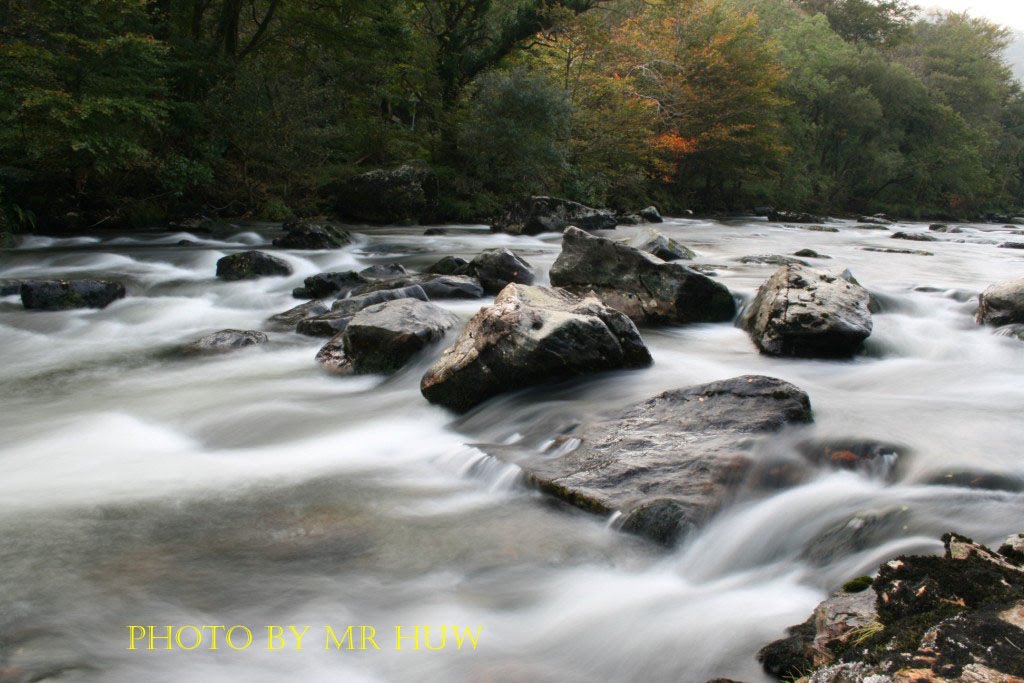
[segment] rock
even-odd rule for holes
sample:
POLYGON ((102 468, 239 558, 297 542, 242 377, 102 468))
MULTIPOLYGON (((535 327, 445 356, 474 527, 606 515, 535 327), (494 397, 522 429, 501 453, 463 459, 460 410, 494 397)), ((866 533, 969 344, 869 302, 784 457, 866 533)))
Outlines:
POLYGON ((638 212, 640 217, 648 223, 663 223, 663 218, 658 210, 655 206, 649 206, 638 212))
POLYGON ((876 252, 880 253, 903 254, 933 256, 934 254, 931 252, 921 250, 903 249, 876 247, 862 247, 861 249, 865 251, 876 252))
POLYGON ((768 355, 830 358, 853 356, 870 335, 873 327, 870 310, 870 296, 865 289, 838 276, 819 270, 792 265, 781 268, 760 288, 743 321, 759 349, 768 355))
POLYGON ((929 226, 929 230, 936 232, 946 233, 953 234, 959 234, 963 232, 960 227, 952 226, 952 227, 945 224, 934 224, 929 226))
POLYGON ((448 234, 448 230, 441 228, 429 228, 424 231, 424 236, 442 236, 448 234))
POLYGON ((833 439, 811 440, 798 444, 797 450, 813 464, 860 472, 867 475, 885 480, 890 479, 899 460, 905 456, 906 448, 892 444, 863 439, 833 439))
POLYGON ((353 271, 333 272, 322 273, 305 278, 304 287, 293 289, 293 297, 301 299, 313 299, 326 298, 332 296, 344 296, 366 284, 369 280, 365 277, 353 271))
POLYGON ((998 248, 1009 249, 1024 249, 1024 242, 1006 242, 999 245, 998 244, 998 248))
POLYGON ((830 226, 811 225, 807 226, 796 226, 800 229, 809 231, 820 232, 838 233, 840 229, 830 226))
POLYGON ((787 211, 781 211, 773 210, 768 213, 768 222, 775 222, 804 223, 821 223, 826 222, 826 218, 807 213, 787 211))
POLYGON ((485 294, 483 287, 476 278, 465 276, 425 274, 417 274, 391 280, 387 280, 368 284, 354 291, 354 294, 359 295, 372 292, 416 286, 421 287, 430 300, 447 299, 473 299, 482 298, 485 294))
POLYGON ((808 258, 830 259, 830 256, 820 254, 812 249, 802 249, 794 253, 794 256, 808 258))
POLYGON ((468 272, 476 276, 486 292, 494 294, 502 290, 506 286, 511 283, 530 285, 534 282, 535 278, 531 265, 512 251, 505 248, 497 248, 484 251, 470 262, 468 272))
POLYGON ((421 287, 416 286, 392 290, 384 290, 343 299, 335 301, 330 312, 300 321, 296 327, 298 333, 308 336, 331 337, 345 330, 352 317, 364 308, 388 301, 406 298, 414 298, 423 301, 427 301, 428 297, 421 287))
MULTIPOLYGON (((940 682, 1006 683, 1024 678, 1024 658, 1020 644, 1024 638, 1024 574, 1021 555, 1006 545, 997 553, 966 538, 951 534, 944 536, 945 556, 903 556, 884 563, 862 603, 827 609, 824 602, 808 622, 794 629, 800 642, 778 641, 762 650, 762 654, 788 652, 805 657, 788 659, 792 676, 806 676, 813 682, 883 683, 940 682)), ((768 657, 761 658, 768 668, 768 657)))
POLYGON ((491 227, 491 231, 522 235, 534 235, 546 232, 561 232, 571 225, 587 231, 614 229, 618 222, 611 212, 591 208, 569 200, 549 197, 535 196, 512 204, 499 216, 491 227))
POLYGON ((1007 325, 1024 323, 1024 278, 1017 279, 995 284, 986 289, 979 297, 979 309, 976 316, 976 323, 998 327, 1007 325))
POLYGON ((674 545, 687 531, 704 523, 740 488, 753 464, 749 451, 758 438, 792 425, 811 421, 809 396, 791 384, 768 377, 746 376, 668 392, 628 408, 611 417, 581 424, 558 435, 563 445, 554 452, 499 450, 496 456, 517 463, 531 484, 551 495, 587 511, 602 515, 621 512, 621 528, 665 545, 674 545))
POLYGON ((367 280, 372 281, 389 280, 398 278, 409 275, 408 270, 400 264, 396 263, 391 263, 387 264, 376 264, 360 271, 358 274, 367 280))
POLYGON ((637 239, 633 246, 640 250, 651 254, 665 261, 682 260, 691 260, 697 256, 693 251, 678 242, 659 233, 651 231, 637 239))
POLYGON ((992 491, 1004 491, 1016 493, 1024 490, 1024 481, 1021 477, 991 472, 964 470, 948 470, 934 474, 924 481, 925 485, 946 486, 992 491))
POLYGON ((406 298, 373 305, 363 309, 354 315, 343 332, 332 340, 317 354, 317 360, 328 369, 341 374, 391 374, 403 367, 411 358, 425 347, 442 339, 447 331, 459 321, 455 315, 436 305, 416 299, 406 298))
POLYGON ((18 280, 0 280, 0 297, 20 295, 21 287, 24 281, 18 280))
POLYGON ((59 280, 55 281, 26 281, 21 284, 20 293, 23 305, 26 309, 52 311, 86 308, 103 309, 115 301, 126 296, 125 286, 121 283, 104 280, 78 280, 70 281, 59 280))
POLYGON ((1007 325, 999 328, 994 331, 994 334, 998 336, 1015 338, 1024 342, 1024 324, 1014 324, 1012 325, 1007 325))
POLYGON ((592 298, 581 299, 567 292, 545 287, 510 284, 499 293, 493 306, 485 307, 470 320, 459 338, 427 372, 421 381, 421 392, 431 402, 462 413, 496 395, 535 385, 613 369, 647 367, 653 360, 634 325, 623 315, 592 298))
POLYGON ((892 225, 893 221, 881 216, 860 216, 856 221, 861 224, 882 225, 885 226, 892 225))
POLYGON ((291 266, 285 261, 279 258, 260 251, 253 250, 226 256, 217 261, 217 277, 230 281, 260 278, 266 276, 290 276, 293 271, 291 266))
POLYGON ((284 226, 286 234, 273 240, 272 244, 276 247, 289 249, 310 250, 322 250, 339 248, 351 243, 351 235, 347 232, 328 225, 315 224, 304 222, 288 223, 284 226))
POLYGON ((336 207, 340 215, 350 220, 379 224, 391 224, 405 222, 425 222, 433 218, 437 210, 438 182, 432 171, 410 165, 405 165, 389 170, 376 170, 353 177, 337 188, 336 207))
POLYGON ((880 546, 893 539, 906 534, 911 517, 910 509, 904 506, 892 506, 884 508, 861 511, 825 529, 813 537, 805 546, 800 557, 813 566, 827 566, 837 561, 880 546))
POLYGON ((939 241, 938 238, 928 234, 920 233, 897 232, 891 235, 891 239, 897 239, 913 241, 931 242, 935 242, 939 241))
POLYGON ((269 339, 266 334, 254 330, 244 331, 232 329, 225 329, 201 338, 184 346, 183 352, 189 354, 206 354, 223 353, 249 346, 267 343, 269 339))
POLYGON ((738 261, 745 264, 753 264, 774 265, 778 266, 783 265, 799 265, 808 266, 809 264, 799 259, 781 255, 753 255, 739 258, 738 261))
POLYGON ((669 263, 627 245, 591 235, 577 228, 569 228, 564 232, 562 250, 550 271, 551 283, 580 295, 592 292, 607 305, 624 313, 636 322, 663 323, 719 322, 731 320, 735 314, 735 303, 731 294, 725 286, 698 272, 674 263, 669 263))
POLYGON ((281 313, 275 315, 267 319, 268 324, 279 329, 294 329, 298 323, 304 320, 326 314, 330 310, 321 300, 312 300, 281 313))
POLYGON ((470 272, 469 266, 469 262, 462 258, 451 256, 447 256, 425 269, 426 273, 445 275, 464 275, 470 272))
POLYGON ((637 214, 627 214, 625 215, 618 215, 616 218, 618 225, 627 226, 637 226, 645 223, 645 220, 637 214))

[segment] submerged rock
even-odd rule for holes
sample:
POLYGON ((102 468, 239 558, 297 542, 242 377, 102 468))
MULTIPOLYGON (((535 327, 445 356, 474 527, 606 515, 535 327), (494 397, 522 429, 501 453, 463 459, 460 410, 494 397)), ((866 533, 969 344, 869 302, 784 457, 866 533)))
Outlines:
POLYGON ((328 225, 315 224, 304 222, 284 224, 285 234, 273 240, 273 246, 281 248, 307 250, 321 250, 339 248, 351 243, 351 235, 347 232, 328 225))
POLYGON ((640 250, 651 254, 665 261, 684 260, 691 260, 696 257, 696 253, 675 240, 654 231, 649 231, 648 233, 641 235, 634 245, 640 250))
POLYGON ((551 283, 581 295, 592 292, 607 305, 624 313, 636 322, 661 323, 721 322, 731 320, 735 314, 735 303, 731 294, 725 286, 696 271, 674 263, 669 263, 625 244, 594 236, 575 228, 569 228, 564 233, 562 250, 550 272, 551 283))
POLYGON ((1024 323, 1024 278, 1016 279, 992 285, 981 294, 979 298, 980 305, 976 318, 977 323, 986 325, 999 326, 1024 323))
POLYGON ((183 352, 189 354, 208 354, 223 353, 250 346, 259 345, 269 342, 268 336, 262 332, 250 330, 246 331, 231 329, 225 329, 203 337, 184 346, 183 352))
POLYGON ((897 239, 913 241, 934 242, 940 241, 939 239, 931 235, 924 233, 897 232, 891 235, 891 239, 897 239))
POLYGON ((414 299, 406 298, 373 305, 363 309, 352 317, 344 331, 332 339, 317 355, 317 360, 325 368, 340 374, 390 374, 397 371, 425 347, 442 339, 446 333, 458 320, 455 315, 434 304, 414 299))
POLYGON ((779 210, 770 210, 767 216, 769 222, 810 223, 821 223, 826 222, 826 218, 807 213, 779 210))
POLYGON ((1024 342, 1024 324, 1013 324, 1011 325, 1007 325, 999 328, 993 333, 998 336, 1015 338, 1024 342))
POLYGON ((297 325, 301 321, 328 313, 330 309, 321 300, 313 300, 288 310, 270 317, 267 321, 271 326, 281 329, 294 329, 297 325))
POLYGON ((794 256, 806 258, 829 259, 832 257, 825 255, 821 254, 811 249, 802 249, 794 253, 794 256))
POLYGON ((353 271, 346 271, 342 272, 325 272, 305 278, 303 287, 294 289, 293 296, 300 299, 316 299, 334 296, 343 296, 366 284, 369 280, 360 274, 353 271))
POLYGON ((573 201, 551 197, 535 196, 515 203, 508 207, 491 227, 491 231, 522 235, 534 235, 546 232, 561 232, 571 225, 589 231, 616 228, 617 220, 611 212, 591 208, 573 201))
POLYGON ((861 224, 877 225, 888 226, 893 224, 893 221, 881 215, 874 216, 860 216, 856 221, 861 224))
POLYGON ((76 280, 70 281, 57 280, 53 281, 29 281, 21 283, 20 292, 23 305, 26 309, 52 311, 86 308, 103 309, 115 301, 126 296, 125 286, 121 283, 104 280, 76 280))
POLYGON ((999 248, 1010 249, 1024 249, 1024 242, 1006 242, 998 245, 999 248))
POLYGON ((645 367, 651 363, 651 357, 634 325, 623 315, 592 298, 581 299, 565 291, 545 287, 510 284, 499 293, 493 306, 485 307, 471 319, 456 342, 425 374, 421 383, 421 391, 429 401, 462 413, 496 395, 535 385, 612 369, 645 367))
POLYGON ((781 255, 770 255, 757 255, 745 256, 737 259, 740 263, 750 264, 777 265, 775 266, 796 264, 797 265, 808 266, 809 264, 797 258, 781 255))
POLYGON ((871 333, 873 325, 870 310, 870 296, 866 290, 853 282, 821 270, 791 265, 779 269, 759 290, 742 322, 762 353, 779 356, 822 357, 847 357, 856 353, 871 333))
POLYGON ((918 255, 933 256, 934 253, 922 250, 903 249, 897 248, 873 247, 862 247, 861 250, 882 253, 899 254, 918 255))
POLYGON ((668 392, 638 404, 608 418, 582 424, 558 436, 564 444, 568 439, 577 447, 544 453, 498 450, 495 455, 521 466, 529 482, 544 492, 587 511, 603 515, 621 512, 621 529, 669 546, 677 542, 688 530, 704 523, 740 488, 753 464, 749 451, 758 438, 792 424, 806 423, 812 419, 809 397, 793 385, 770 377, 746 376, 668 392))
POLYGON ((230 281, 253 279, 268 276, 290 276, 293 271, 291 266, 284 260, 260 251, 253 250, 223 257, 217 261, 216 277, 230 281))

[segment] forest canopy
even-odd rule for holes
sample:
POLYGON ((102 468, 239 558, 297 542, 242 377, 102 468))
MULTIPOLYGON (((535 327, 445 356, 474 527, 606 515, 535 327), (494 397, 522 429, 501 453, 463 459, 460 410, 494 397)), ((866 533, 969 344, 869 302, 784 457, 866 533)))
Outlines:
POLYGON ((656 202, 666 211, 743 211, 762 204, 833 213, 893 213, 905 216, 970 216, 1024 208, 1024 97, 1003 57, 1010 31, 965 13, 923 13, 904 0, 250 0, 0 0, 0 219, 11 229, 149 224, 202 213, 271 219, 330 212, 339 182, 373 169, 420 163, 438 177, 440 220, 484 220, 510 201, 532 194, 549 194, 625 211, 656 202))

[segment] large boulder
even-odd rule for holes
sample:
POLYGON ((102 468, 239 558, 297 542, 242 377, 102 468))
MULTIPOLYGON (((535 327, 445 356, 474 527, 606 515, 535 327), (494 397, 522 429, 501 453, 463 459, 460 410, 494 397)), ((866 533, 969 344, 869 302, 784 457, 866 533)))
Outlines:
POLYGON ((285 261, 279 258, 260 251, 253 250, 226 256, 217 261, 217 267, 216 274, 218 278, 231 281, 260 278, 266 276, 287 276, 293 273, 292 267, 285 261))
POLYGON ((56 281, 29 281, 21 284, 20 291, 22 302, 26 309, 54 311, 85 308, 103 309, 113 302, 126 296, 126 290, 124 284, 103 280, 82 280, 68 281, 58 280, 56 281))
POLYGON ((788 265, 781 268, 760 288, 743 321, 754 342, 763 353, 779 356, 822 357, 848 357, 856 353, 871 333, 873 325, 870 310, 870 295, 864 288, 839 276, 824 271, 796 265, 788 265))
POLYGON ((648 206, 638 212, 638 215, 648 223, 663 223, 663 218, 658 209, 654 206, 648 206))
POLYGON ((344 331, 331 340, 317 355, 317 359, 325 368, 340 374, 390 374, 398 370, 423 348, 442 339, 447 331, 459 321, 455 315, 436 305, 416 299, 406 298, 369 306, 354 315, 344 331))
POLYGON ((533 284, 535 277, 532 265, 526 261, 514 252, 506 248, 495 248, 483 252, 473 259, 468 266, 468 272, 476 277, 486 292, 496 294, 509 284, 514 283, 528 285, 533 284))
POLYGON ((615 228, 618 222, 613 213, 588 207, 573 201, 549 197, 535 196, 512 204, 495 221, 491 228, 492 232, 502 232, 520 235, 534 235, 546 232, 561 232, 571 225, 589 231, 615 228))
POLYGON ((377 304, 398 299, 411 298, 427 301, 428 297, 420 286, 411 286, 405 288, 390 290, 383 290, 337 300, 332 305, 331 312, 301 320, 295 328, 298 333, 309 336, 331 337, 345 330, 354 315, 365 308, 377 304))
POLYGON ((805 224, 826 222, 826 218, 808 213, 780 210, 770 210, 767 215, 768 221, 773 222, 806 223, 805 224))
POLYGON ((583 423, 556 436, 554 449, 545 452, 498 449, 494 454, 521 466, 529 482, 545 492, 582 509, 602 515, 621 513, 621 529, 669 546, 675 543, 689 530, 702 524, 737 491, 754 465, 750 450, 758 438, 789 425, 809 422, 812 418, 808 395, 791 384, 769 377, 746 376, 668 392, 633 406, 609 418, 583 423))
POLYGON ((285 234, 273 240, 273 245, 281 248, 307 250, 319 250, 339 248, 351 243, 351 235, 347 232, 329 225, 315 224, 305 222, 285 223, 285 234))
POLYGON ((341 216, 349 220, 378 224, 386 224, 412 221, 427 222, 433 218, 437 210, 438 180, 431 170, 411 165, 405 165, 389 170, 376 170, 353 177, 337 188, 336 209, 341 216))
POLYGON ((535 385, 613 369, 647 367, 652 359, 636 328, 627 317, 592 298, 581 299, 565 291, 546 287, 511 284, 500 292, 492 306, 485 307, 471 319, 456 342, 425 374, 421 383, 422 393, 429 401, 463 413, 495 395, 535 385))
POLYGON ((261 332, 252 330, 244 331, 232 329, 225 329, 203 337, 184 346, 183 351, 188 354, 212 354, 223 353, 243 348, 267 343, 269 339, 267 335, 261 332))
POLYGON ((574 227, 564 232, 562 250, 550 272, 551 283, 581 295, 592 292, 607 305, 621 311, 637 322, 662 323, 720 322, 731 320, 735 314, 735 303, 731 294, 725 286, 700 273, 675 263, 667 263, 656 257, 624 244, 591 235, 574 227))
POLYGON ((980 306, 976 319, 979 324, 999 326, 1024 323, 1024 277, 989 286, 979 297, 980 306))
POLYGON ((312 300, 281 313, 274 315, 267 319, 267 323, 271 326, 277 329, 295 329, 299 322, 311 318, 326 314, 331 310, 321 300, 312 300))

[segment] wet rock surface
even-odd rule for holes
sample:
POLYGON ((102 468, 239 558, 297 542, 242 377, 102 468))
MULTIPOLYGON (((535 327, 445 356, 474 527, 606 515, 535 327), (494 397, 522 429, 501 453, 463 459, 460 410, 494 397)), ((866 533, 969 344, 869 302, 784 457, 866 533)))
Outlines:
POLYGON ((215 354, 228 352, 246 347, 269 343, 269 338, 264 332, 249 330, 244 331, 232 329, 225 329, 203 337, 184 346, 182 350, 187 354, 215 354))
POLYGON ((429 401, 462 413, 498 394, 548 382, 614 369, 647 367, 652 359, 634 325, 623 315, 592 298, 581 299, 565 291, 545 287, 511 284, 500 292, 493 305, 483 309, 471 319, 456 342, 425 374, 421 383, 421 391, 429 401))
POLYGON ((494 455, 518 464, 531 484, 544 492, 584 510, 603 515, 622 513, 621 528, 664 545, 673 545, 690 530, 706 522, 740 488, 752 466, 750 451, 757 439, 789 425, 811 422, 810 398, 797 387, 777 379, 759 376, 745 376, 667 392, 605 419, 581 424, 556 438, 551 452, 520 453, 514 449, 494 449, 494 455))
POLYGON ((126 287, 121 283, 104 280, 52 280, 22 282, 19 288, 23 306, 30 310, 55 311, 88 308, 101 309, 126 296, 126 287))
POLYGON ((665 261, 684 260, 692 260, 697 256, 692 250, 673 239, 654 231, 649 231, 640 235, 633 246, 640 250, 651 254, 665 261))
POLYGON ((292 266, 282 259, 260 251, 253 250, 222 257, 217 263, 216 276, 224 280, 233 281, 272 276, 287 276, 293 274, 292 266))
POLYGON ((769 222, 778 222, 801 223, 821 223, 826 222, 826 218, 808 213, 782 210, 770 210, 767 216, 769 222))
POLYGON ((345 330, 349 322, 356 313, 370 306, 389 301, 408 298, 412 298, 428 302, 428 297, 420 286, 412 286, 399 289, 389 290, 384 290, 337 300, 332 305, 331 311, 318 316, 304 319, 297 324, 296 331, 301 334, 308 336, 330 337, 345 330))
POLYGON ((742 321, 760 350, 768 355, 830 358, 851 356, 859 350, 864 340, 870 336, 873 325, 869 309, 871 297, 864 288, 839 276, 821 270, 790 265, 779 269, 760 289, 742 321))
POLYGON ((607 239, 590 235, 581 230, 570 228, 564 232, 562 251, 549 272, 552 284, 582 295, 592 292, 607 305, 624 313, 636 322, 658 323, 721 322, 731 320, 735 314, 735 303, 729 289, 705 275, 676 263, 668 263, 638 249, 607 239))
POLYGON ((592 208, 573 201, 550 197, 536 196, 518 202, 508 207, 491 227, 491 231, 522 235, 534 235, 546 232, 561 232, 571 225, 587 231, 614 229, 618 222, 615 216, 611 212, 592 208))
POLYGON ((273 245, 280 248, 306 250, 322 250, 339 248, 351 243, 351 236, 348 232, 329 225, 316 224, 304 222, 285 224, 285 234, 273 240, 273 245))
POLYGON ((1024 277, 996 284, 986 289, 979 297, 979 308, 976 318, 978 324, 997 326, 1024 324, 1024 277))

